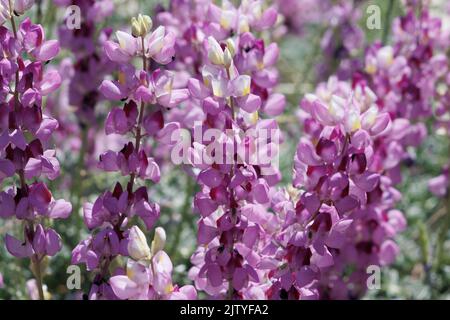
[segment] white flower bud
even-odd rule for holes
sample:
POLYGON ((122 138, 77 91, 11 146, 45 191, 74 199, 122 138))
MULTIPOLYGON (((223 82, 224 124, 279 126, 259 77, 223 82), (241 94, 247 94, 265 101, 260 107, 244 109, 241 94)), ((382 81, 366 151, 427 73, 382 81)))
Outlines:
POLYGON ((130 230, 129 237, 128 247, 127 247, 129 255, 135 260, 139 261, 140 260, 146 260, 151 258, 151 252, 144 234, 137 226, 133 226, 130 230))
POLYGON ((141 26, 141 30, 143 33, 143 35, 145 35, 149 33, 152 28, 153 24, 151 17, 147 15, 143 15, 139 14, 138 19, 139 22, 141 26))
POLYGON ((147 35, 150 31, 153 25, 152 20, 149 16, 139 14, 137 18, 133 17, 131 20, 131 24, 132 34, 135 37, 143 37, 147 35))
POLYGON ((210 36, 209 38, 208 36, 208 43, 209 47, 208 52, 208 58, 212 64, 219 65, 224 65, 224 53, 219 43, 214 38, 210 36))
POLYGON ((235 43, 233 39, 229 38, 228 40, 227 38, 226 45, 232 57, 234 57, 236 52, 235 43))
POLYGON ((151 251, 153 255, 162 250, 163 250, 166 242, 166 234, 163 228, 159 227, 158 226, 155 230, 155 233, 154 238, 151 245, 151 251))
POLYGON ((134 16, 131 20, 131 31, 133 36, 136 37, 140 37, 141 33, 140 25, 138 21, 134 16))
POLYGON ((224 66, 228 69, 230 68, 233 62, 233 58, 231 54, 229 49, 227 47, 224 52, 224 66))

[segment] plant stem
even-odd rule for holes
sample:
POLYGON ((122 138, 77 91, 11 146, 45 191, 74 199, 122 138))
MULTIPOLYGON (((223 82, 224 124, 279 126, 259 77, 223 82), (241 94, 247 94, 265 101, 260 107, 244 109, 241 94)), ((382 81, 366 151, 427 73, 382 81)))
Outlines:
POLYGON ((393 9, 394 0, 389 0, 388 6, 385 19, 383 28, 382 41, 383 45, 387 44, 386 43, 390 32, 391 16, 393 9))
MULTIPOLYGON (((237 216, 236 218, 237 212, 235 205, 234 190, 229 188, 230 198, 231 220, 234 225, 235 225, 237 221, 237 216)), ((231 279, 230 281, 229 279, 227 296, 228 300, 232 300, 234 294, 234 290, 231 279)), ((230 97, 230 105, 232 117, 232 121, 233 123, 236 119, 236 114, 233 97, 230 97)), ((231 167, 230 174, 230 182, 235 173, 235 164, 233 163, 231 167)), ((228 78, 231 82, 231 73, 229 68, 226 68, 228 78)), ((234 249, 234 242, 233 242, 230 248, 230 253, 231 257, 232 257, 234 249)), ((234 162, 234 154, 233 157, 232 161, 234 162)))
POLYGON ((14 13, 12 1, 13 0, 9 0, 10 19, 14 36, 15 39, 17 39, 17 31, 14 19, 14 13))
MULTIPOLYGON (((14 98, 14 104, 16 111, 19 105, 18 92, 19 74, 19 70, 18 67, 15 73, 15 79, 14 98)), ((17 30, 14 18, 14 14, 13 9, 12 0, 9 0, 10 16, 11 16, 10 21, 11 21, 11 25, 14 37, 17 41, 17 30)))
MULTIPOLYGON (((40 300, 45 300, 43 289, 42 282, 42 277, 40 261, 39 257, 36 254, 31 257, 32 270, 34 271, 40 300)), ((19 106, 19 94, 18 90, 19 78, 19 70, 17 69, 15 73, 15 86, 13 95, 14 101, 14 107, 16 111, 19 106)), ((12 0, 9 0, 10 20, 13 33, 15 39, 17 40, 17 30, 14 17, 14 12, 13 7, 12 0)), ((27 193, 27 186, 26 181, 23 170, 19 170, 18 174, 22 191, 27 193)), ((29 225, 31 231, 34 235, 34 224, 30 220, 29 225)))
MULTIPOLYGON (((36 281, 36 285, 38 290, 39 298, 40 300, 44 300, 45 298, 43 290, 42 276, 41 263, 42 257, 38 257, 40 256, 36 254, 33 254, 30 259, 31 263, 31 268, 32 272, 35 277, 36 281)), ((35 233, 34 222, 30 220, 28 220, 26 225, 24 225, 24 231, 25 237, 29 236, 29 240, 32 241, 33 238, 35 233)))
MULTIPOLYGON (((137 154, 139 153, 142 136, 142 134, 141 129, 144 115, 144 111, 145 105, 144 101, 141 101, 138 120, 136 130, 135 151, 137 154)), ((142 50, 142 55, 143 69, 146 73, 147 69, 147 60, 145 54, 145 38, 143 35, 141 38, 142 50)), ((132 192, 134 182, 136 174, 132 173, 130 177, 129 186, 128 184, 129 192, 132 192)))
POLYGON ((34 255, 32 259, 33 268, 35 272, 36 283, 37 285, 39 295, 39 299, 41 300, 45 300, 45 298, 43 290, 42 276, 41 267, 41 263, 37 255, 34 255))
POLYGON ((37 9, 36 16, 36 20, 38 24, 41 24, 42 20, 42 15, 43 17, 42 10, 42 0, 36 0, 37 9))

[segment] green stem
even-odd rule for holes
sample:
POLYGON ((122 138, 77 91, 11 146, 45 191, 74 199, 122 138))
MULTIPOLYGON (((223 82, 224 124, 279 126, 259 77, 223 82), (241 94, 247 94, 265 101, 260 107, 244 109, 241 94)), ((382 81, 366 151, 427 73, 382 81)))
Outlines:
POLYGON ((42 9, 42 0, 37 0, 36 3, 37 7, 36 16, 36 22, 37 24, 41 24, 42 22, 42 16, 43 18, 42 9))
POLYGON ((45 300, 45 296, 44 295, 42 279, 41 262, 37 256, 38 255, 34 255, 32 259, 32 263, 35 274, 36 282, 38 290, 40 300, 45 300))
MULTIPOLYGON (((231 189, 229 191, 230 195, 230 199, 231 215, 232 213, 231 219, 233 224, 236 224, 237 217, 236 216, 237 212, 235 207, 234 206, 235 204, 234 191, 235 190, 231 189)), ((234 290, 231 279, 230 281, 229 279, 227 296, 228 300, 232 300, 232 299, 234 295, 234 290)), ((233 97, 230 97, 230 105, 232 116, 233 123, 235 121, 236 117, 236 111, 235 109, 233 97)), ((234 162, 231 167, 230 173, 230 177, 232 180, 232 178, 235 174, 235 167, 234 162)), ((234 244, 233 242, 230 248, 230 252, 231 256, 232 256, 234 249, 234 244)), ((231 77, 230 75, 231 73, 229 68, 227 68, 227 72, 228 78, 231 82, 231 77)), ((233 162, 234 160, 234 155, 232 160, 233 162)))
POLYGON ((382 42, 384 46, 387 42, 387 41, 390 31, 391 17, 393 9, 394 0, 389 0, 388 6, 386 14, 386 18, 384 22, 382 38, 382 42))

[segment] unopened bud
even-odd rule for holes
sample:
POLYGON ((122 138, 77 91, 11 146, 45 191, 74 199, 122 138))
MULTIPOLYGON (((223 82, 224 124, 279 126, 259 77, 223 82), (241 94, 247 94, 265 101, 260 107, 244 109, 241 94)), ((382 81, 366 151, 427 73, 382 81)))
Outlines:
POLYGON ((165 244, 166 240, 166 234, 163 228, 159 227, 158 226, 155 230, 155 233, 154 238, 151 245, 151 251, 154 256, 157 252, 158 252, 164 249, 165 244))
POLYGON ((141 33, 140 25, 138 21, 134 16, 131 20, 131 26, 132 34, 134 37, 138 37, 142 34, 141 33))
POLYGON ((146 238, 144 234, 137 226, 133 226, 130 231, 129 236, 129 240, 127 249, 129 254, 133 259, 138 261, 141 260, 145 260, 150 258, 151 254, 149 246, 148 246, 146 238))
POLYGON ((228 48, 226 48, 224 52, 224 65, 227 69, 230 68, 233 62, 233 58, 228 48))
POLYGON ((214 38, 210 36, 209 38, 208 36, 208 46, 209 44, 208 53, 208 58, 212 64, 219 65, 224 65, 224 53, 219 43, 214 38))
POLYGON ((138 20, 141 25, 142 31, 146 33, 144 34, 148 34, 152 28, 153 24, 151 17, 147 15, 139 15, 138 18, 138 20))
POLYGON ((149 16, 139 14, 137 18, 133 17, 131 20, 132 34, 135 37, 143 37, 149 33, 153 25, 152 20, 149 16))
POLYGON ((227 38, 226 45, 232 57, 234 57, 235 53, 236 53, 235 48, 235 44, 233 39, 229 38, 228 40, 227 38))

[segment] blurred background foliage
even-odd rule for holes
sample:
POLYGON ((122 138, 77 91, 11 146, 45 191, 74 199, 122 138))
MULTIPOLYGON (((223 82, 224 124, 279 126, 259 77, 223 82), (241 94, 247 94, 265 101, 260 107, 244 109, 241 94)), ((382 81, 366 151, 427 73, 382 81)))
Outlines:
MULTIPOLYGON (((425 143, 417 150, 411 150, 409 160, 405 162, 403 183, 398 187, 404 196, 398 208, 407 216, 408 228, 397 239, 402 251, 395 264, 382 270, 381 289, 368 291, 366 299, 450 299, 450 250, 449 231, 450 217, 443 202, 429 192, 427 183, 430 178, 439 174, 443 164, 447 162, 450 148, 448 139, 435 133, 429 123, 429 135, 425 143)), ((325 27, 321 25, 307 26, 301 36, 285 35, 279 39, 268 33, 261 36, 278 42, 281 52, 279 64, 280 84, 277 90, 286 95, 288 103, 285 113, 277 119, 285 134, 280 161, 283 178, 281 186, 288 186, 292 180, 292 162, 298 140, 301 135, 301 126, 296 116, 299 101, 304 94, 313 91, 317 83, 317 66, 321 60, 320 41, 325 27)), ((71 174, 76 175, 78 182, 73 191, 61 188, 62 179, 51 182, 49 186, 56 198, 71 199, 75 210, 69 219, 55 222, 54 226, 61 235, 64 243, 63 251, 49 260, 44 281, 54 299, 72 299, 81 297, 79 292, 68 290, 66 286, 67 268, 70 264, 71 250, 80 240, 87 237, 88 233, 82 219, 82 204, 111 186, 118 177, 100 172, 85 172, 82 158, 72 154, 58 154, 61 165, 61 177, 71 174)), ((190 265, 189 259, 196 246, 196 216, 192 212, 192 198, 197 189, 195 182, 180 167, 163 166, 160 184, 151 187, 152 196, 161 206, 161 217, 158 223, 167 231, 167 251, 174 263, 174 282, 189 283, 187 275, 190 265)), ((21 227, 19 222, 11 220, 0 220, 0 271, 4 279, 4 288, 0 288, 0 299, 27 299, 26 281, 32 278, 28 260, 13 258, 7 253, 3 243, 4 233, 9 232, 17 235, 21 227)), ((370 1, 360 1, 363 8, 360 26, 364 30, 367 44, 380 39, 389 42, 389 29, 392 19, 403 13, 400 0, 374 0, 370 1), (370 30, 366 28, 367 6, 375 4, 381 8, 382 30, 370 30)), ((127 26, 130 18, 138 13, 152 14, 156 5, 168 6, 168 1, 148 0, 115 0, 115 14, 100 25, 117 27, 127 26)), ((47 39, 56 37, 58 24, 62 23, 64 12, 49 0, 43 0, 41 18, 35 9, 30 14, 40 19, 48 34, 47 39)), ((99 106, 97 125, 101 128, 109 106, 99 106)), ((439 15, 446 0, 433 2, 433 14, 439 15)), ((89 282, 83 266, 82 290, 86 293, 89 282)), ((70 52, 62 51, 61 58, 70 57, 70 52)), ((148 240, 152 239, 153 234, 147 234, 148 240)), ((363 54, 363 47, 357 54, 363 54)), ((51 63, 57 65, 58 60, 51 63)))

